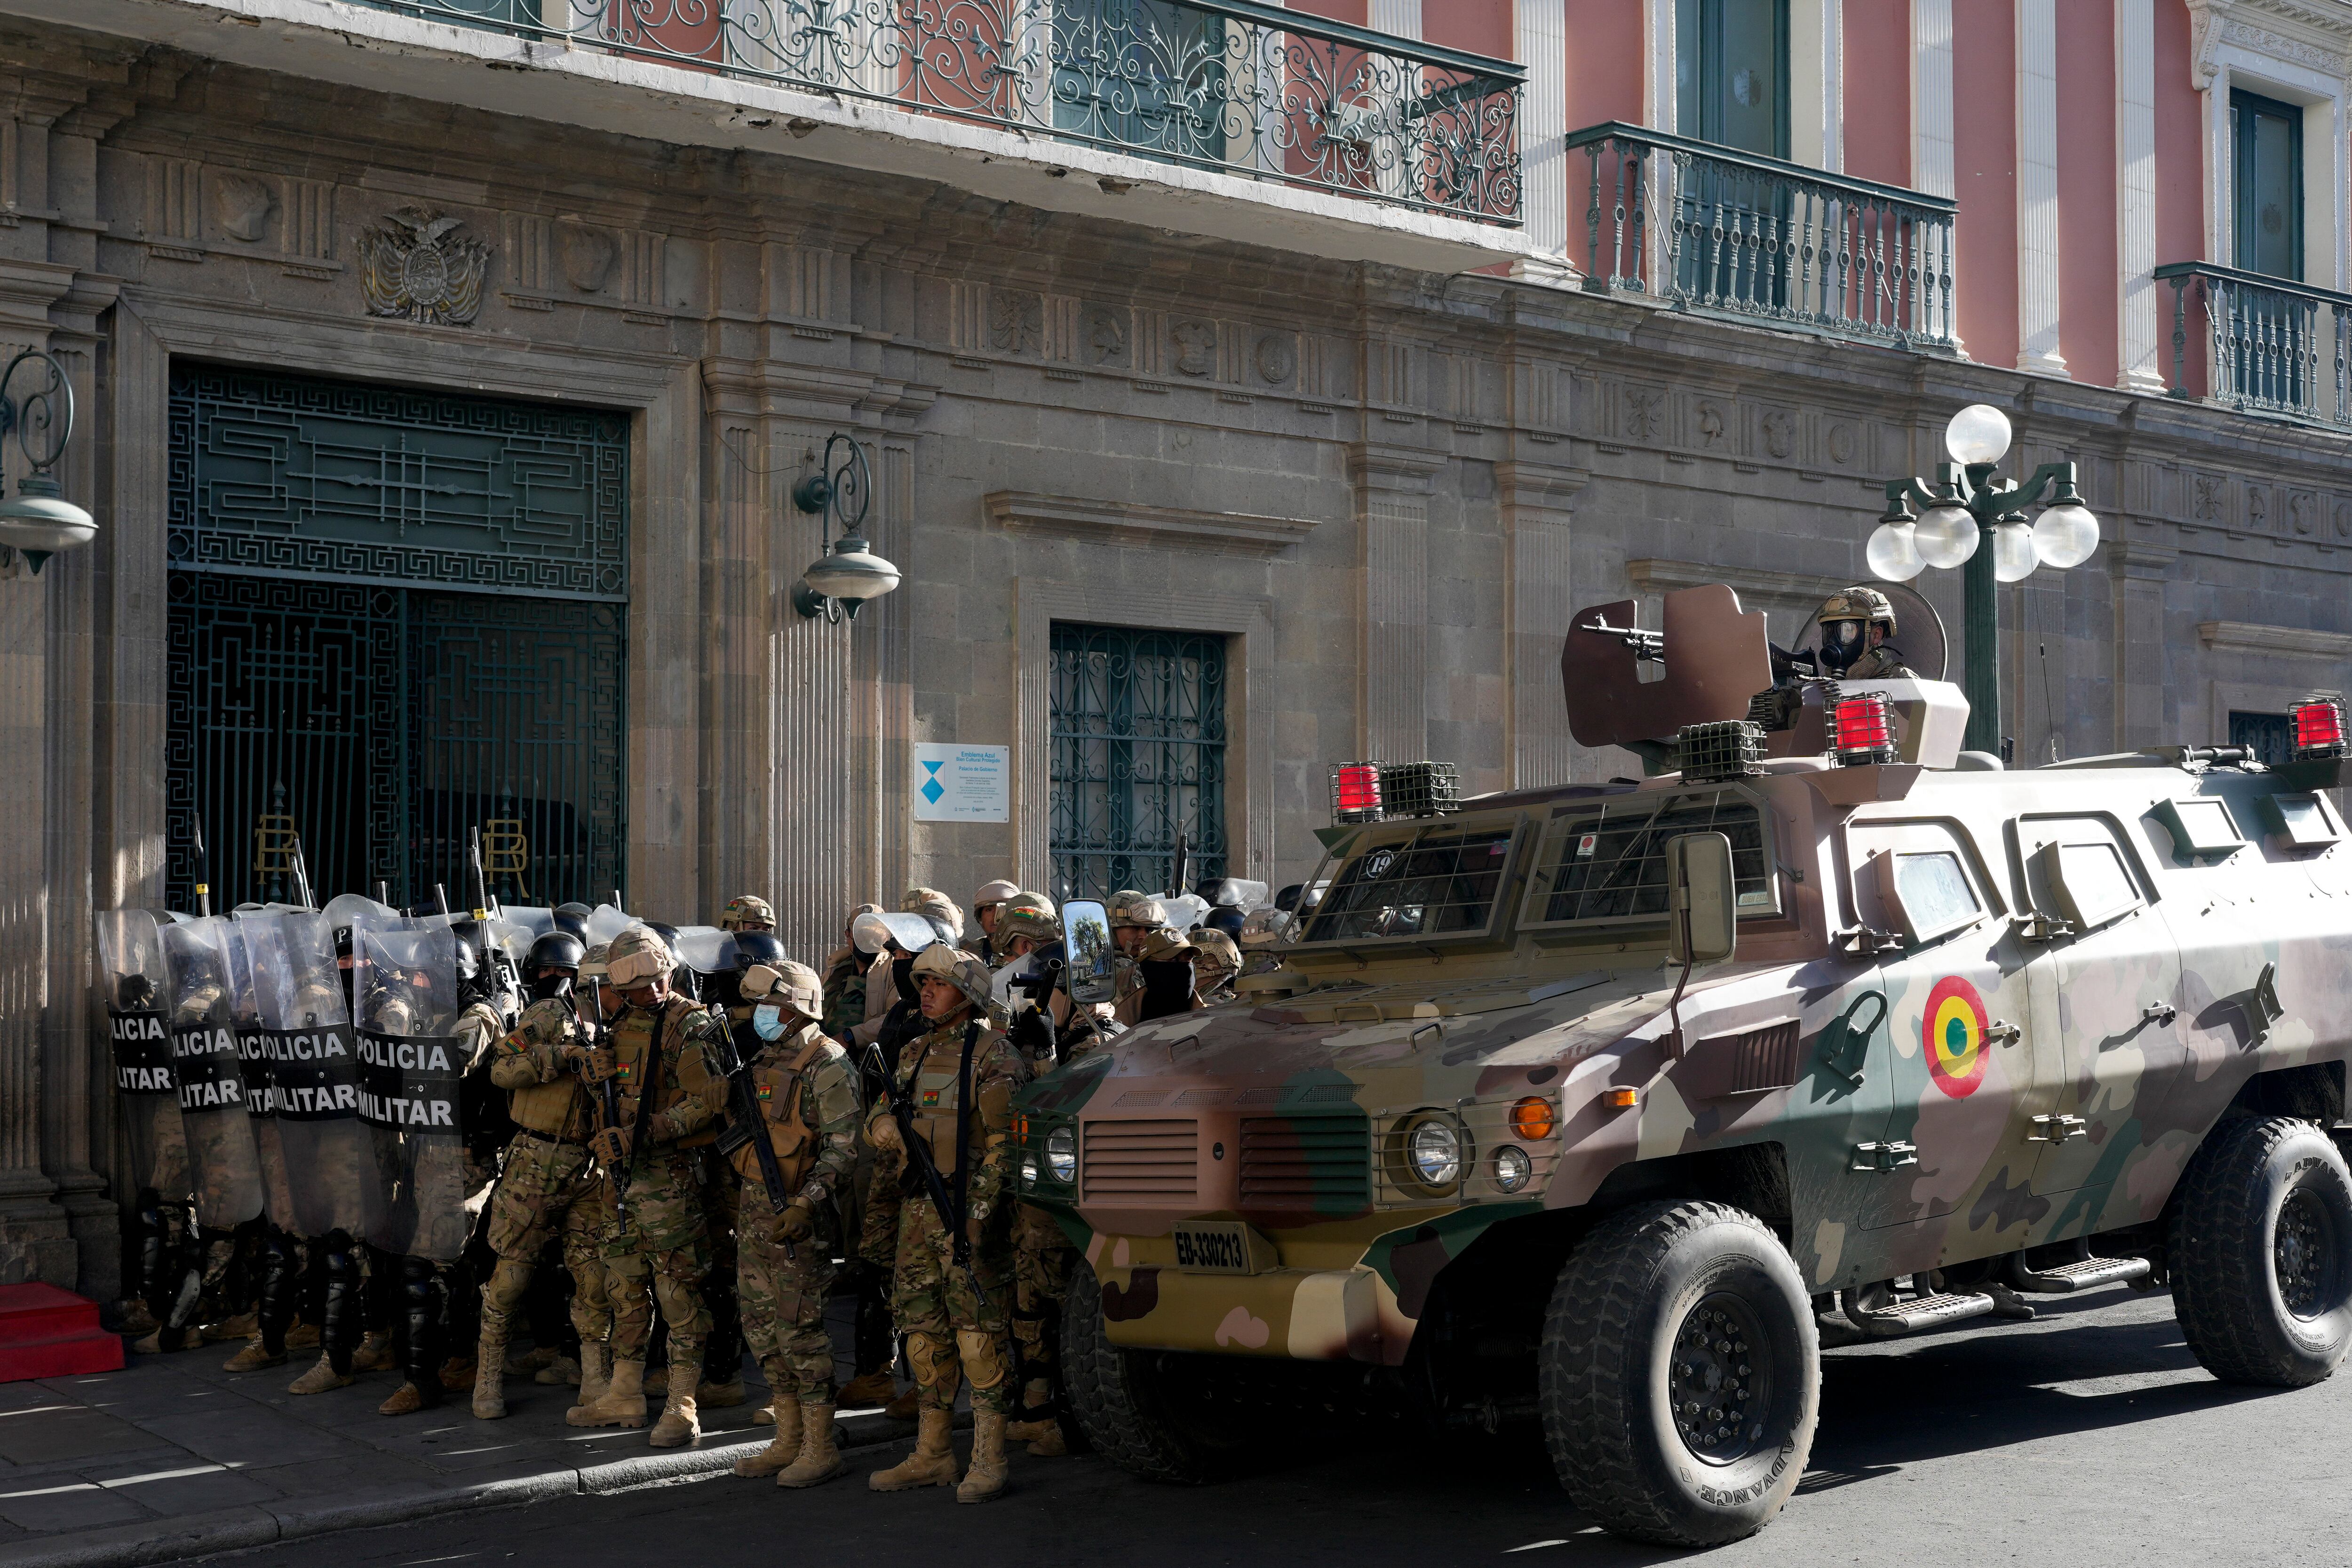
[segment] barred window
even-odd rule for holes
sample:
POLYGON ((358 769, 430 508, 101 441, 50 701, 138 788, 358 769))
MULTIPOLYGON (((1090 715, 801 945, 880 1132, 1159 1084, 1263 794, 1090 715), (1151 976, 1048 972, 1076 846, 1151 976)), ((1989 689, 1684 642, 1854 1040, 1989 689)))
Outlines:
POLYGON ((1500 828, 1471 832, 1454 831, 1368 847, 1347 862, 1322 899, 1303 939, 1307 942, 1469 934, 1484 931, 1491 922, 1494 904, 1508 864, 1512 829, 1500 828))
POLYGON ((1752 800, 1728 789, 1685 794, 1637 794, 1604 800, 1589 812, 1566 816, 1556 825, 1558 852, 1551 864, 1538 871, 1538 888, 1544 893, 1542 921, 1549 923, 1663 918, 1667 909, 1665 848, 1668 839, 1685 832, 1721 831, 1731 840, 1738 906, 1741 915, 1778 914, 1779 903, 1769 841, 1759 809, 1752 800))

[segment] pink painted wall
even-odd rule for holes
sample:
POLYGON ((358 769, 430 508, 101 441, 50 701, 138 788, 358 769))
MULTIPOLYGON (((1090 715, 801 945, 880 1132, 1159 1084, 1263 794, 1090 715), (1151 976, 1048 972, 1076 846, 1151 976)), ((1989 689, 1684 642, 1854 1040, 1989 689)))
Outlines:
POLYGON ((2203 139, 2203 95, 2190 84, 2190 18, 2185 0, 2158 0, 2155 21, 2155 122, 2158 266, 2179 261, 2217 259, 2205 255, 2203 139))
POLYGON ((1908 0, 1867 0, 1843 7, 1843 75, 1844 172, 1859 177, 1907 186, 1910 183, 1911 112, 1910 99, 1911 19, 1908 0))
POLYGON ((2063 219, 2060 234, 2060 346, 2073 379, 2110 388, 2117 382, 2119 367, 2116 131, 2113 0, 2065 0, 2055 8, 2056 53, 2063 69, 2057 99, 2058 191, 2063 219))
POLYGON ((2019 352, 2015 144, 2016 71, 2012 0, 1954 0, 1955 193, 1959 205, 1957 223, 1957 310, 1958 329, 1971 359, 2003 367, 2015 366, 2019 352))
POLYGON ((1368 0, 1287 0, 1286 9, 1348 23, 1360 26, 1368 25, 1368 0))
MULTIPOLYGON (((1423 31, 1425 41, 1506 59, 1515 58, 1513 0, 1423 0, 1423 31)), ((1571 7, 1570 32, 1575 29, 1571 7)))
MULTIPOLYGON (((1644 7, 1642 0, 1569 0, 1566 9, 1567 27, 1566 130, 1573 131, 1613 120, 1639 125, 1643 120, 1643 97, 1644 7)), ((1433 0, 1424 0, 1425 15, 1433 0)), ((1447 0, 1433 0, 1442 7, 1447 0)))

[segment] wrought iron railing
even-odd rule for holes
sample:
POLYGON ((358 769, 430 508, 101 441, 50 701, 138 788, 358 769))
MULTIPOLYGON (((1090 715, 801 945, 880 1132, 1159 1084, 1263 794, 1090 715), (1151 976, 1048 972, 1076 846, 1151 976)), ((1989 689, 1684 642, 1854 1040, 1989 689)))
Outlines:
POLYGON ((1565 146, 1586 152, 1589 162, 1587 288, 1647 293, 1687 308, 1738 315, 1777 326, 1884 340, 1906 347, 1956 350, 1953 285, 1955 201, 1613 121, 1570 133, 1565 146))
POLYGON ((1024 131, 1163 162, 1206 167, 1507 225, 1520 222, 1520 161, 1516 114, 1526 71, 1516 64, 1240 0, 362 0, 381 9, 1024 131))
POLYGON ((2156 267, 2153 277, 2172 284, 2174 304, 2170 395, 2177 398, 2200 397, 2238 410, 2267 413, 2340 426, 2352 426, 2352 295, 2309 287, 2299 282, 2204 262, 2186 262, 2156 267), (2197 342, 2189 329, 2189 303, 2193 294, 2203 306, 2208 329, 2197 342))

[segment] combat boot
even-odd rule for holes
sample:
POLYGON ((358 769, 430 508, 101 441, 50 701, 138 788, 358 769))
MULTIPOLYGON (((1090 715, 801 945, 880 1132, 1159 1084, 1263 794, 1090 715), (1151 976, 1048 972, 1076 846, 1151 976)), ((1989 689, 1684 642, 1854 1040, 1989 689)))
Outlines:
POLYGON ((332 1354, 322 1353, 318 1362, 289 1386, 289 1393, 297 1396, 314 1395, 350 1385, 356 1380, 348 1374, 338 1372, 332 1364, 332 1354))
POLYGON ((261 1338, 257 1335, 224 1364, 224 1371, 240 1373, 260 1370, 283 1364, 287 1358, 283 1354, 273 1354, 268 1351, 261 1338))
POLYGON ((721 1383, 706 1380, 700 1383, 696 1395, 699 1405, 714 1408, 730 1408, 741 1406, 747 1398, 746 1386, 739 1373, 731 1381, 721 1383))
POLYGON ((389 1333, 368 1330, 351 1359, 354 1371, 391 1370, 398 1364, 389 1333))
POLYGON ((973 1434, 969 1468, 957 1489, 956 1500, 960 1503, 980 1503, 1002 1497, 1007 1486, 1007 1468, 1004 1449, 1006 1417, 1001 1411, 975 1410, 973 1419, 973 1434))
POLYGON ((841 1389, 837 1404, 840 1407, 855 1409, 889 1405, 897 1396, 896 1384, 887 1371, 874 1371, 858 1375, 841 1389))
MULTIPOLYGON (((577 1386, 583 1382, 583 1367, 581 1363, 559 1353, 553 1359, 533 1370, 528 1366, 521 1369, 532 1375, 534 1383, 542 1385, 553 1386, 568 1385, 577 1386)), ((587 1351, 583 1345, 583 1356, 587 1351)))
MULTIPOLYGON (((635 1427, 646 1425, 646 1406, 643 1386, 646 1364, 641 1361, 614 1360, 609 1383, 598 1398, 573 1407, 566 1414, 567 1424, 575 1427, 635 1427)), ((583 1395, 588 1391, 583 1378, 583 1395)))
POLYGON ((320 1347, 322 1339, 319 1324, 304 1322, 297 1322, 289 1330, 285 1338, 285 1345, 289 1350, 304 1350, 320 1347))
POLYGON ((689 1361, 673 1354, 670 1379, 663 1411, 648 1438, 650 1447, 667 1448, 686 1446, 697 1440, 700 1434, 698 1416, 697 1394, 700 1380, 701 1366, 698 1360, 689 1361))
POLYGON ((580 1391, 576 1404, 582 1406, 593 1405, 604 1397, 610 1385, 614 1363, 610 1347, 603 1343, 583 1343, 577 1385, 580 1391))
POLYGON ((778 1486, 796 1489, 814 1486, 845 1473, 849 1468, 837 1450, 834 1421, 835 1406, 827 1405, 801 1407, 788 1396, 779 1399, 779 1408, 789 1406, 800 1409, 801 1440, 798 1455, 791 1465, 776 1477, 778 1486))
POLYGON ((1049 1418, 1040 1424, 1043 1428, 1042 1433, 1029 1443, 1027 1452, 1034 1458, 1067 1457, 1069 1451, 1066 1436, 1058 1419, 1049 1418))
POLYGON ((746 1478, 757 1478, 779 1472, 793 1465, 804 1448, 802 1408, 797 1399, 782 1396, 774 1401, 775 1437, 764 1449, 735 1461, 733 1474, 746 1478))
POLYGON ((900 1421, 911 1421, 917 1419, 919 1407, 920 1387, 911 1387, 904 1393, 891 1399, 885 1406, 883 1412, 887 1418, 900 1421))
POLYGON ((503 1395, 504 1361, 508 1326, 502 1322, 494 1322, 487 1312, 483 1318, 475 1364, 471 1409, 476 1419, 502 1419, 508 1413, 503 1395))
POLYGON ((924 1404, 918 1412, 919 1428, 917 1447, 911 1455, 897 1466, 873 1473, 869 1478, 869 1489, 880 1492, 955 1484, 958 1479, 950 1438, 951 1411, 924 1404))
POLYGON ((204 1341, 220 1343, 249 1338, 259 1331, 258 1314, 252 1311, 247 1311, 203 1326, 201 1332, 204 1341))

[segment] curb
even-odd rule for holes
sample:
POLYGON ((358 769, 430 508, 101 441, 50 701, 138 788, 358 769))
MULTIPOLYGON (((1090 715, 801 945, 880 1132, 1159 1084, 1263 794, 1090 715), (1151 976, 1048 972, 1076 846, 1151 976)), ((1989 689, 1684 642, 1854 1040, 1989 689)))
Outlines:
MULTIPOLYGON (((411 1485, 334 1500, 290 1500, 77 1534, 72 1540, 33 1541, 0 1548, 0 1568, 137 1568, 352 1530, 398 1524, 457 1512, 522 1506, 564 1497, 610 1495, 639 1488, 688 1481, 728 1472, 737 1458, 765 1445, 766 1436, 663 1454, 646 1454, 598 1464, 445 1487, 411 1485)), ((842 1433, 839 1448, 845 1454, 905 1441, 908 1434, 898 1423, 888 1432, 842 1433)))

